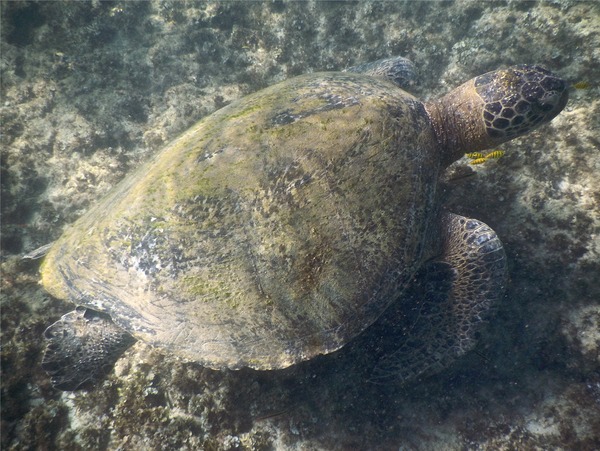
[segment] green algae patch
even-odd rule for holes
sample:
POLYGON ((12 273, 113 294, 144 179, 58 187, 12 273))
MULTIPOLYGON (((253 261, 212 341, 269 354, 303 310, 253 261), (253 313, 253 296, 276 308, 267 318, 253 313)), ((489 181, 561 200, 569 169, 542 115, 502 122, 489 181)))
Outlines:
POLYGON ((190 275, 185 276, 181 277, 178 284, 180 288, 201 302, 206 302, 217 297, 223 297, 231 294, 226 292, 227 286, 222 280, 210 280, 202 276, 190 275))
POLYGON ((241 118, 250 114, 261 111, 265 106, 259 103, 255 103, 242 108, 239 111, 235 111, 222 118, 222 120, 229 120, 241 118))

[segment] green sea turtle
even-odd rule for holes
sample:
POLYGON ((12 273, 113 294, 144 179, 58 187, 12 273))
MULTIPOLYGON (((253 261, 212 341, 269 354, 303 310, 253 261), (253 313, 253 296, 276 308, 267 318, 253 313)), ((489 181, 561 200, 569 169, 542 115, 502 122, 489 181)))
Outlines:
POLYGON ((441 172, 466 152, 491 147, 523 134, 555 117, 567 103, 566 83, 539 66, 520 65, 479 75, 438 100, 423 103, 397 86, 399 74, 410 69, 406 60, 382 61, 345 72, 313 73, 293 78, 238 100, 197 123, 116 187, 106 197, 64 232, 47 254, 41 270, 43 285, 51 294, 81 306, 46 329, 48 344, 42 365, 58 388, 72 390, 101 378, 135 338, 213 369, 250 367, 261 370, 279 369, 339 349, 373 323, 394 302, 403 302, 401 296, 419 268, 444 266, 451 277, 443 295, 428 296, 422 314, 436 327, 423 333, 418 329, 385 365, 403 380, 440 369, 472 347, 485 316, 501 294, 506 275, 506 258, 500 241, 492 229, 479 221, 444 212, 437 187, 441 172))

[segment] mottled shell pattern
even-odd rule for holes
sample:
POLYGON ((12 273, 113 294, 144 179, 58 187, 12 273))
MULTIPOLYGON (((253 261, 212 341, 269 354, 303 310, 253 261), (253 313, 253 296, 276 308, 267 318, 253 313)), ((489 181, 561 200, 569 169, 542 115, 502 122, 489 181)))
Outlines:
POLYGON ((437 222, 434 197, 441 164, 436 138, 423 104, 389 81, 355 73, 322 73, 296 77, 239 100, 196 124, 128 178, 63 235, 48 254, 42 270, 43 283, 51 294, 109 314, 116 324, 143 340, 213 368, 280 368, 337 349, 370 325, 399 295, 431 251, 426 244, 437 222))

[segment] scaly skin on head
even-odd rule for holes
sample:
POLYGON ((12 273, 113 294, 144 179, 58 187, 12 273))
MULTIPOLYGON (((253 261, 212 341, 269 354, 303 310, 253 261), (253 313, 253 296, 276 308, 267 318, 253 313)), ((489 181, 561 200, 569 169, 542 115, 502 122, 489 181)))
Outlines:
POLYGON ((482 150, 502 143, 524 134, 553 119, 566 105, 568 98, 567 83, 552 73, 538 66, 520 65, 490 72, 470 80, 452 91, 440 99, 427 103, 425 107, 430 117, 442 151, 443 164, 447 166, 467 152, 482 150))

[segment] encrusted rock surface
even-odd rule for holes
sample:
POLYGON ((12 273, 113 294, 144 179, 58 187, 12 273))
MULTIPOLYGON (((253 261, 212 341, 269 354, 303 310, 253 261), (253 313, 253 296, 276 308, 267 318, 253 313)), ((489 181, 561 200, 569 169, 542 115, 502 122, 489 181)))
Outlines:
POLYGON ((1 34, 2 258, 2 449, 566 449, 600 449, 600 91, 600 6, 595 2, 558 1, 524 2, 245 2, 203 3, 155 0, 148 2, 2 2, 1 34), (509 258, 511 281, 505 300, 477 349, 447 372, 409 386, 373 384, 365 380, 362 364, 379 329, 372 330, 341 352, 277 372, 216 372, 172 358, 139 343, 129 350, 108 379, 93 391, 65 394, 55 391, 40 368, 44 327, 73 306, 48 296, 38 284, 38 261, 22 260, 22 255, 57 238, 63 230, 131 170, 196 120, 237 98, 285 78, 310 71, 339 69, 390 55, 404 55, 415 61, 421 76, 414 93, 425 98, 438 96, 470 77, 503 65, 532 62, 544 65, 572 82, 587 81, 590 88, 572 91, 569 106, 550 125, 502 147, 507 155, 475 168, 476 176, 450 182, 449 209, 484 220, 500 234, 509 258))

